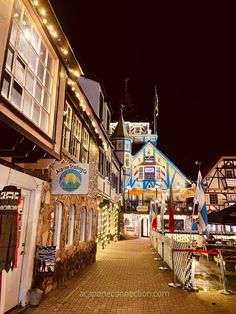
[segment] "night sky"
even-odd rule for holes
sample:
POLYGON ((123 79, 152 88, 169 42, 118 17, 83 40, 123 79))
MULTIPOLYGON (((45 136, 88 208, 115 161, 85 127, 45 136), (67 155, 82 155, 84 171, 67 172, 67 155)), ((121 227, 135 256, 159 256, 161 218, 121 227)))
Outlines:
POLYGON ((121 0, 117 1, 89 0, 50 0, 65 33, 68 38, 85 74, 95 77, 103 82, 114 112, 112 121, 116 121, 124 86, 124 79, 129 78, 128 87, 132 100, 133 106, 124 113, 125 120, 136 121, 153 121, 154 95, 154 86, 157 86, 159 101, 159 114, 157 124, 159 138, 157 147, 182 170, 191 179, 195 178, 197 171, 195 161, 199 159, 202 163, 202 170, 222 155, 236 155, 236 142, 235 75, 236 71, 235 26, 234 11, 229 2, 224 4, 213 1, 145 1, 121 0))

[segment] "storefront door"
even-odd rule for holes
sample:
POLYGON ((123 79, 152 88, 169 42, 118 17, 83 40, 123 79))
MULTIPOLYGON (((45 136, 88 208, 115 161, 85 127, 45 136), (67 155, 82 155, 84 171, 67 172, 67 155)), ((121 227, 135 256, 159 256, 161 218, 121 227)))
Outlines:
POLYGON ((148 237, 149 235, 149 219, 145 217, 143 219, 142 217, 141 224, 141 237, 148 237))

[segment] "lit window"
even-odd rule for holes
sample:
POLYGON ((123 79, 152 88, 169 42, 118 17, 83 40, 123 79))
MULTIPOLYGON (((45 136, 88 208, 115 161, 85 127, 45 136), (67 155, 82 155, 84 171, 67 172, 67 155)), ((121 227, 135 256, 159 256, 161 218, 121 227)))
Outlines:
POLYGON ((84 206, 81 210, 81 216, 80 214, 81 222, 80 220, 81 225, 80 230, 80 241, 85 241, 86 239, 86 227, 87 219, 87 215, 86 211, 87 212, 85 207, 84 206))
POLYGON ((68 212, 67 223, 67 227, 66 244, 67 246, 72 245, 73 245, 74 232, 75 218, 75 206, 73 205, 72 204, 69 208, 68 212))
POLYGON ((60 246, 60 239, 61 233, 62 215, 62 204, 58 202, 59 203, 54 203, 54 220, 53 237, 53 245, 56 246, 57 250, 60 246))
POLYGON ((125 153, 124 157, 125 161, 124 159, 124 164, 126 168, 130 168, 130 154, 129 153, 125 153))
POLYGON ((89 226, 88 239, 91 240, 93 236, 93 220, 94 212, 93 208, 90 209, 89 220, 89 226))
POLYGON ((54 61, 47 46, 43 40, 27 10, 22 1, 18 0, 14 4, 13 19, 5 66, 7 74, 4 76, 1 94, 6 98, 41 129, 48 134, 49 126, 49 121, 54 121, 49 117, 54 115, 51 104, 52 100, 52 93, 53 71, 54 61))
POLYGON ((143 180, 144 174, 143 168, 145 167, 141 166, 139 168, 139 180, 143 180))
POLYGON ((215 205, 218 204, 218 195, 216 194, 210 194, 209 196, 210 200, 210 204, 214 205, 215 203, 215 205))

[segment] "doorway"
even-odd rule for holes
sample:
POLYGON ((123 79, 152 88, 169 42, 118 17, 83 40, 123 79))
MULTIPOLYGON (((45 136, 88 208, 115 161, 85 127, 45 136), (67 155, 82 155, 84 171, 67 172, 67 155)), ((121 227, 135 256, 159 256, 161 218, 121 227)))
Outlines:
POLYGON ((149 237, 149 219, 147 217, 143 217, 141 220, 141 237, 149 237))

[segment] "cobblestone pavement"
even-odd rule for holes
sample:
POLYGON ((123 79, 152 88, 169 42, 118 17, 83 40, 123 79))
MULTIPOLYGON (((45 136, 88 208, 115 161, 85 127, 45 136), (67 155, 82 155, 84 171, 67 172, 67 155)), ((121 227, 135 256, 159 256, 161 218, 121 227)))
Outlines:
POLYGON ((159 313, 163 314, 176 313, 218 313, 222 314, 227 313, 236 313, 236 296, 226 296, 222 295, 217 292, 207 292, 189 293, 180 288, 176 289, 168 287, 168 283, 171 282, 172 276, 171 271, 160 271, 161 262, 154 261, 154 256, 149 245, 149 240, 142 239, 140 240, 127 240, 109 244, 105 250, 99 251, 96 263, 89 266, 72 279, 68 281, 47 295, 41 302, 38 308, 27 308, 25 313, 61 313, 65 314, 70 313, 109 313, 124 314, 159 313))

